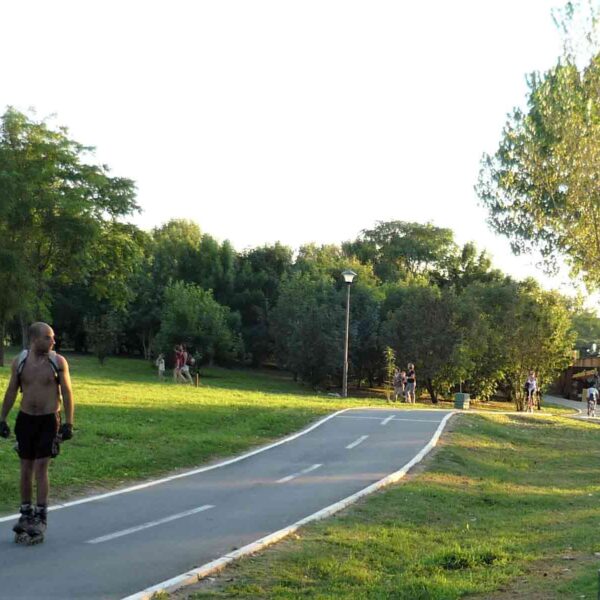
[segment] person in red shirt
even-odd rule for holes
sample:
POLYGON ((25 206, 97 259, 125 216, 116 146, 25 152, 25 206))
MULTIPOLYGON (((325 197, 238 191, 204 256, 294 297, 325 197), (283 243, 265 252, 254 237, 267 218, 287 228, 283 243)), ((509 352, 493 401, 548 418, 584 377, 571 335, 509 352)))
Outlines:
POLYGON ((173 378, 175 383, 182 381, 186 381, 182 377, 181 369, 185 363, 184 362, 184 356, 183 350, 181 345, 176 345, 174 349, 175 353, 175 364, 173 372, 173 378))

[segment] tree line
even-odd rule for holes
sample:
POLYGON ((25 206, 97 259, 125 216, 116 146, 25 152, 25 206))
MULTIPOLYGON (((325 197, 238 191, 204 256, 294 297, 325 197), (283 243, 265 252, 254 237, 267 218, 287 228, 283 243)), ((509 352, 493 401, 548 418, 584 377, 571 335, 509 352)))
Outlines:
MULTIPOLYGON (((400 364, 414 362, 433 402, 459 385, 479 398, 490 398, 498 389, 517 401, 528 369, 535 369, 545 383, 568 363, 574 340, 572 302, 555 292, 544 291, 534 280, 516 281, 492 266, 489 256, 470 243, 458 246, 450 229, 401 221, 380 222, 341 245, 304 245, 297 251, 278 243, 237 252, 229 241, 220 242, 189 220, 174 220, 147 232, 126 221, 139 209, 132 180, 111 176, 108 167, 92 163, 92 149, 70 139, 68 131, 8 108, 0 121, 0 307, 0 340, 22 344, 27 323, 41 318, 53 324, 59 345, 81 352, 94 351, 101 360, 113 353, 141 355, 149 359, 160 351, 168 353, 175 343, 185 343, 202 362, 259 367, 270 363, 291 371, 296 378, 314 387, 337 386, 342 378, 345 301, 345 288, 340 271, 350 268, 358 274, 351 291, 350 346, 350 379, 356 386, 374 385, 385 379, 385 350, 392 348, 400 364)), ((4 361, 4 344, 0 344, 0 364, 4 361)))

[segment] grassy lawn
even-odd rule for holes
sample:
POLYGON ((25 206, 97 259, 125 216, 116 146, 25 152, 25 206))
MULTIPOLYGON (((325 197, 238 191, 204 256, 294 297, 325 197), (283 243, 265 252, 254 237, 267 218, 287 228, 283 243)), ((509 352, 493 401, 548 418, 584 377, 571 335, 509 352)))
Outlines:
MULTIPOLYGON (((170 381, 158 382, 153 369, 146 361, 111 357, 102 368, 92 356, 67 355, 72 373, 76 404, 76 437, 65 444, 62 454, 51 466, 51 502, 107 489, 175 470, 199 465, 220 457, 230 456, 288 434, 337 409, 355 406, 387 406, 383 399, 361 397, 347 400, 315 394, 292 381, 289 376, 272 372, 240 371, 214 368, 204 370, 200 389, 175 384, 170 381)), ((0 513, 14 512, 18 504, 18 462, 11 437, 9 441, 0 439, 0 513)), ((9 367, 0 368, 0 388, 3 394, 9 376, 9 367)), ((9 416, 9 424, 13 432, 18 403, 9 416)), ((407 404, 395 403, 394 408, 411 408, 407 404)), ((450 402, 439 406, 450 409, 450 402)), ((12 360, 16 350, 6 356, 12 360)), ((504 409, 511 409, 511 405, 501 404, 504 409)), ((417 408, 431 404, 417 404, 417 408)))
POLYGON ((459 416, 422 472, 363 501, 331 519, 305 527, 295 536, 253 557, 239 561, 212 580, 180 593, 175 598, 212 599, 220 598, 423 599, 473 598, 478 600, 518 598, 530 600, 596 598, 600 548, 599 519, 600 485, 597 462, 600 458, 600 430, 597 425, 559 417, 486 414, 459 416))
MULTIPOLYGON (((204 369, 200 388, 173 384, 171 380, 158 382, 155 372, 147 362, 133 359, 111 358, 102 368, 94 357, 67 355, 71 368, 76 405, 75 438, 64 445, 61 455, 51 466, 51 502, 112 487, 182 468, 195 466, 216 458, 233 455, 297 430, 336 409, 369 404, 382 405, 382 401, 346 400, 317 395, 294 383, 288 376, 266 373, 220 369, 204 369)), ((14 435, 8 441, 0 439, 0 512, 14 512, 18 504, 18 459, 13 449, 14 435)), ((0 367, 0 387, 3 396, 11 369, 0 367)), ((9 416, 9 425, 13 433, 18 401, 9 416)))

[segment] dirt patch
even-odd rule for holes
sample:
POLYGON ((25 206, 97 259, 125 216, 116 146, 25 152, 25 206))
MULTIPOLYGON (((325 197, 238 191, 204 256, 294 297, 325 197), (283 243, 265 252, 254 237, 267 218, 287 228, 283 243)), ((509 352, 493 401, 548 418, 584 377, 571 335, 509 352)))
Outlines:
MULTIPOLYGON (((565 600, 564 592, 557 591, 556 587, 560 584, 565 583, 575 578, 584 568, 595 565, 600 568, 600 560, 596 557, 571 552, 570 558, 573 560, 557 559, 538 561, 531 563, 522 574, 495 592, 489 593, 464 596, 469 600, 565 600)), ((596 597, 588 594, 576 597, 591 598, 596 597)))

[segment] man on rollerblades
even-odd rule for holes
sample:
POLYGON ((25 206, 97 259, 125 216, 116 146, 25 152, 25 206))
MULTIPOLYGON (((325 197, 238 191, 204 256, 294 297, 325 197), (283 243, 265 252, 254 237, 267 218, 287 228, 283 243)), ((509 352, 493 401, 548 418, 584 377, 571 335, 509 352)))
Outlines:
POLYGON ((24 351, 13 361, 10 379, 0 413, 0 436, 7 439, 10 435, 10 429, 6 421, 7 417, 15 402, 20 388, 22 395, 20 410, 16 418, 15 431, 17 442, 15 448, 20 458, 21 516, 13 528, 16 542, 31 544, 43 542, 47 521, 47 508, 49 487, 48 470, 50 459, 57 456, 60 448, 59 443, 72 438, 74 406, 68 364, 64 357, 52 351, 54 344, 54 333, 51 327, 44 322, 32 323, 29 329, 30 349, 24 351), (64 403, 65 422, 61 425, 60 419, 61 397, 64 403), (32 506, 33 478, 36 482, 36 507, 32 506))

